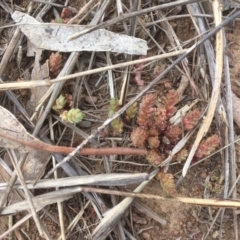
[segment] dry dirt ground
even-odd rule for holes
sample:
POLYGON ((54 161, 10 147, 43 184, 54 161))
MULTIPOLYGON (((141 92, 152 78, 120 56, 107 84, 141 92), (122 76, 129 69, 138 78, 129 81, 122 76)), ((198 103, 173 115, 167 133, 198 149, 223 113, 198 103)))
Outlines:
MULTIPOLYGON (((183 240, 188 239, 198 240, 203 239, 207 232, 218 209, 210 207, 204 208, 178 202, 166 201, 161 201, 153 199, 139 199, 138 201, 143 204, 162 219, 166 221, 165 225, 161 224, 146 214, 140 211, 137 205, 133 205, 123 218, 122 223, 138 240, 175 240, 179 239, 183 240)), ((219 197, 223 183, 220 178, 223 172, 223 167, 221 155, 218 154, 213 157, 198 165, 192 168, 188 175, 177 186, 177 196, 202 198, 207 196, 212 198, 219 197)), ((229 53, 231 63, 231 75, 233 86, 233 90, 240 98, 240 22, 236 21, 234 25, 226 27, 229 53)), ((86 209, 78 224, 71 233, 68 239, 91 239, 90 234, 98 223, 96 213, 92 206, 86 209)), ((45 212, 41 211, 39 215, 41 220, 53 239, 58 239, 60 232, 58 211, 55 203, 46 207, 45 212)), ((86 202, 86 200, 81 194, 63 202, 64 222, 65 228, 69 224, 86 202)), ((150 172, 154 169, 146 163, 145 159, 138 157, 125 160, 136 164, 118 163, 113 166, 114 172, 150 172)), ((15 229, 8 239, 40 239, 37 229, 33 220, 31 219, 15 229)), ((171 24, 176 32, 179 39, 183 42, 194 37, 193 26, 190 19, 186 18, 172 21, 171 24)), ((108 106, 104 101, 108 93, 102 85, 103 90, 92 94, 100 103, 97 111, 90 113, 99 114, 102 122, 107 116, 107 110, 108 106)), ((226 209, 222 224, 223 234, 222 239, 227 240, 233 239, 232 211, 226 209)), ((161 196, 167 196, 157 180, 153 180, 144 188, 143 193, 161 196)), ((17 68, 16 61, 12 60, 8 65, 5 74, 7 81, 18 78, 18 71, 12 70, 17 68)), ((102 160, 97 162, 92 161, 86 168, 91 168, 93 174, 104 172, 104 165, 102 160)), ((220 217, 211 229, 207 239, 219 239, 220 217)), ((4 233, 8 229, 9 217, 0 217, 0 234, 4 233)), ((181 164, 170 169, 176 183, 180 178, 180 174, 175 174, 183 169, 181 164)), ((129 98, 140 92, 142 88, 133 83, 129 89, 129 98)), ((155 36, 157 41, 167 45, 167 40, 162 31, 155 36)), ((143 76, 146 85, 152 78, 153 69, 149 69, 143 76)), ((16 91, 23 106, 29 97, 29 92, 22 94, 16 91)), ((79 10, 84 1, 70 1, 69 5, 79 10)), ((22 64, 26 69, 33 64, 34 60, 30 60, 23 57, 22 64)), ((74 87, 74 82, 70 82, 65 86, 64 93, 70 93, 74 87)), ((22 213, 11 216, 14 224, 23 217, 26 213, 22 213)), ((166 81, 175 80, 177 73, 174 71, 166 77, 166 81)), ((29 1, 16 1, 17 6, 26 7, 29 1)), ((65 139, 61 141, 62 144, 70 142, 68 138, 71 137, 71 133, 66 133, 65 139)), ((103 199, 109 204, 111 204, 110 196, 102 195, 103 199)), ((93 128, 100 125, 94 122, 91 127, 86 130, 89 134, 93 128)), ((52 13, 48 13, 44 21, 50 21, 52 17, 52 13)), ((161 85, 156 87, 153 91, 161 91, 165 88, 161 85)), ((6 15, 1 8, 0 17, 2 21, 6 15)), ((46 192, 42 190, 34 192, 35 196, 46 192)), ((92 77, 88 80, 96 84, 97 78, 92 77)), ((77 145, 82 139, 74 138, 74 144, 77 145)), ((184 7, 178 14, 183 14, 187 12, 184 7)), ((128 186, 125 190, 132 190, 135 186, 128 186)), ((11 103, 7 102, 9 109, 13 109, 11 103)), ((191 95, 192 91, 188 89, 186 95, 191 95)), ((45 59, 49 56, 49 52, 44 54, 45 59)), ((4 100, 4 93, 1 93, 1 100, 4 100)), ((89 109, 89 104, 85 102, 86 109, 89 109)), ((83 54, 82 57, 89 57, 90 55, 83 54)), ((66 176, 61 171, 58 175, 66 176)), ((129 133, 128 129, 125 134, 126 137, 129 133)), ((120 73, 116 71, 116 78, 120 73)), ((61 4, 64 1, 56 1, 61 4)), ((111 12, 110 17, 115 15, 111 12)), ((116 198, 120 201, 123 198, 116 198)), ((65 55, 63 59, 68 59, 65 55)), ((240 131, 236 129, 238 135, 240 131)), ((115 235, 115 239, 120 239, 115 235)))

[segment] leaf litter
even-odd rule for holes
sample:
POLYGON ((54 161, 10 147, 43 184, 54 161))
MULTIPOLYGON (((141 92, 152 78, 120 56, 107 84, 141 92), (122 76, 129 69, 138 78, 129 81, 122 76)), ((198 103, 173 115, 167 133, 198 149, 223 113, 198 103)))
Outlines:
MULTIPOLYGON (((221 79, 220 73, 223 70, 215 67, 220 65, 222 53, 218 50, 224 47, 222 40, 217 43, 216 58, 216 64, 208 60, 209 67, 209 74, 204 66, 198 71, 199 68, 196 67, 200 59, 198 50, 194 53, 195 59, 192 56, 187 59, 186 57, 182 63, 183 69, 180 68, 180 64, 176 68, 177 70, 171 70, 171 74, 168 74, 163 83, 150 85, 151 80, 157 76, 152 75, 152 65, 158 66, 155 73, 160 74, 164 70, 164 65, 169 63, 167 60, 161 60, 162 62, 142 63, 137 73, 134 68, 129 68, 127 72, 123 69, 122 73, 113 71, 109 75, 113 76, 111 87, 115 90, 110 93, 117 98, 120 84, 126 73, 129 75, 131 81, 127 81, 127 89, 120 89, 126 96, 131 96, 130 92, 136 94, 142 91, 142 86, 147 86, 148 90, 159 92, 153 107, 154 109, 160 108, 165 100, 165 97, 170 88, 184 88, 179 94, 181 100, 170 109, 168 111, 178 110, 176 115, 172 116, 171 124, 176 124, 176 118, 179 125, 188 126, 190 132, 183 131, 181 137, 175 146, 171 146, 172 130, 162 139, 149 135, 148 142, 151 147, 158 146, 158 151, 168 155, 159 167, 162 167, 160 173, 158 168, 153 170, 145 158, 132 158, 129 162, 127 156, 122 163, 117 155, 121 152, 112 152, 109 157, 106 155, 98 163, 99 151, 87 156, 75 156, 74 161, 66 162, 60 166, 70 176, 89 174, 89 177, 96 177, 96 181, 102 181, 93 173, 105 173, 106 179, 109 173, 116 172, 116 182, 112 185, 107 181, 105 186, 110 186, 107 193, 111 195, 111 202, 94 189, 84 192, 81 188, 71 188, 65 187, 62 191, 52 191, 48 196, 31 197, 37 211, 43 208, 43 211, 47 209, 42 207, 55 203, 58 201, 66 201, 74 205, 77 203, 72 200, 77 192, 82 192, 81 195, 84 200, 89 200, 93 205, 90 207, 86 204, 87 208, 80 214, 90 214, 87 221, 89 226, 97 225, 97 227, 90 227, 88 232, 84 229, 82 238, 91 232, 91 239, 106 239, 108 235, 119 240, 134 233, 145 239, 175 239, 176 237, 184 237, 194 236, 194 239, 202 239, 205 234, 205 237, 214 237, 223 234, 221 232, 224 229, 228 229, 226 224, 215 228, 216 231, 211 235, 210 230, 199 230, 196 220, 201 222, 201 218, 208 218, 203 207, 198 214, 181 214, 190 210, 194 212, 196 210, 192 207, 180 204, 173 196, 173 200, 177 201, 169 204, 164 201, 159 204, 159 202, 147 199, 141 201, 144 205, 134 205, 136 209, 130 210, 134 212, 132 233, 130 225, 126 225, 119 220, 129 212, 129 206, 134 204, 134 197, 120 198, 114 196, 114 192, 110 193, 114 186, 118 186, 118 181, 120 181, 120 173, 125 177, 127 188, 137 192, 144 191, 147 194, 155 193, 161 196, 165 194, 173 195, 180 194, 184 196, 190 195, 207 204, 208 199, 202 200, 202 195, 204 191, 204 198, 213 198, 208 201, 210 212, 215 215, 210 206, 213 200, 223 196, 225 198, 230 195, 226 187, 230 182, 233 185, 236 180, 235 163, 232 161, 233 156, 230 154, 235 151, 229 150, 230 168, 225 164, 225 183, 220 177, 224 166, 219 163, 229 158, 226 152, 220 157, 218 154, 216 164, 211 157, 210 160, 205 160, 206 164, 195 167, 195 164, 202 164, 201 161, 194 163, 194 167, 186 168, 186 163, 183 175, 187 174, 185 178, 180 178, 184 162, 175 162, 175 154, 181 155, 180 159, 184 159, 187 151, 191 150, 192 146, 187 143, 194 142, 198 131, 198 137, 194 144, 197 155, 202 157, 213 145, 219 142, 219 137, 213 134, 220 134, 222 139, 222 145, 230 144, 235 140, 227 135, 227 127, 232 137, 235 130, 228 115, 232 114, 237 124, 239 121, 239 112, 237 106, 239 99, 237 95, 229 94, 224 103, 228 109, 228 114, 219 100, 220 94, 217 91, 220 89, 212 86, 209 78, 212 80, 216 77, 220 81, 221 79), (145 178, 142 175, 136 183, 140 182, 140 185, 136 188, 129 185, 130 177, 122 173, 130 171, 130 172, 148 172, 145 178), (143 231, 149 227, 148 221, 152 219, 160 219, 160 222, 164 222, 166 230, 159 229, 156 223, 152 229, 143 231), (180 87, 173 78, 181 73, 182 79, 186 78, 189 81, 192 93, 186 85, 180 84, 180 87), (208 93, 216 105, 216 111, 206 104, 209 100, 208 93), (214 136, 216 141, 212 144, 210 140, 207 140, 211 133, 214 136), (208 110, 208 117, 198 118, 208 110), (212 122, 213 114, 217 123, 216 128, 212 122), (158 173, 158 182, 151 180, 158 173), (185 183, 190 185, 189 191, 184 187, 185 183), (150 206, 153 211, 147 211, 145 206, 150 206), (194 59, 192 67, 187 61, 194 59), (137 221, 140 218, 148 219, 148 221, 137 221), (119 234, 112 230, 117 226, 119 234), (233 109, 228 105, 232 101, 233 109), (199 132, 199 127, 205 131, 199 132), (166 214, 162 220, 160 216, 166 214), (137 79, 139 86, 134 82, 137 79), (210 127, 207 134, 207 125, 210 127), (145 215, 143 218, 141 212, 144 212, 145 215), (215 76, 211 74, 216 70, 215 76), (232 173, 228 179, 229 171, 232 173), (90 165, 89 160, 94 164, 90 165), (221 188, 225 187, 221 193, 221 188), (94 195, 90 193, 96 191, 94 195), (52 194, 56 193, 56 195, 50 196, 52 194), (193 96, 193 100, 189 96, 193 96)), ((139 18, 143 24, 141 26, 147 26, 149 31, 140 34, 138 28, 140 24, 129 21, 129 26, 134 29, 135 36, 141 35, 145 40, 100 29, 69 41, 69 37, 89 28, 74 25, 57 24, 55 19, 55 23, 41 23, 29 15, 15 11, 12 16, 21 30, 31 42, 41 48, 40 53, 35 55, 35 62, 31 79, 44 80, 50 78, 45 60, 49 58, 42 54, 43 50, 66 52, 85 51, 96 51, 92 55, 85 52, 81 54, 81 59, 92 59, 88 62, 89 69, 96 63, 98 67, 110 62, 109 60, 104 62, 105 56, 102 51, 146 55, 148 49, 148 54, 157 54, 154 47, 159 46, 156 42, 151 42, 149 36, 156 39, 160 45, 160 48, 165 45, 168 47, 161 50, 162 51, 172 48, 181 50, 183 47, 179 39, 185 39, 184 33, 178 30, 184 25, 185 16, 180 21, 175 20, 170 23, 165 19, 167 24, 160 24, 165 33, 169 34, 160 40, 158 38, 159 33, 155 21, 162 21, 165 12, 163 10, 154 10, 159 19, 153 19, 146 14, 147 17, 143 19, 139 18), (96 41, 96 33, 108 37, 103 39, 104 45, 96 41), (152 47, 149 50, 146 43, 152 47), (174 23, 177 22, 178 26, 174 27, 174 23), (93 42, 89 41, 89 34, 93 42)), ((36 183, 39 173, 43 174, 49 157, 52 155, 41 150, 48 149, 51 152, 54 150, 52 145, 40 141, 36 136, 38 131, 35 130, 31 135, 22 125, 18 119, 5 108, 1 106, 0 111, 3 121, 0 123, 1 128, 0 146, 8 149, 21 149, 16 156, 20 159, 24 152, 30 152, 28 159, 22 169, 25 180, 34 180, 36 183), (36 147, 42 151, 36 151, 36 147), (35 159, 35 152, 38 155, 35 159), (41 165, 41 157, 43 160, 41 165)), ((48 136, 51 135, 52 142, 58 138, 58 132, 66 126, 62 134, 68 142, 64 143, 64 140, 59 140, 64 145, 82 146, 78 143, 85 142, 84 145, 91 139, 94 140, 94 147, 100 144, 106 145, 113 150, 116 145, 127 146, 129 140, 125 138, 126 135, 129 137, 132 129, 136 127, 136 119, 132 119, 125 123, 124 106, 118 110, 114 110, 117 121, 108 120, 99 129, 104 130, 101 134, 91 133, 89 128, 88 133, 81 134, 85 129, 80 129, 74 133, 74 129, 81 126, 81 122, 75 126, 60 124, 62 120, 58 117, 57 129, 49 124, 49 134, 44 134, 41 138, 49 141, 48 136), (119 128, 121 126, 121 131, 115 131, 116 136, 112 136, 111 127, 119 128), (98 135, 98 140, 92 137, 98 135)), ((100 127, 97 121, 108 118, 106 109, 101 109, 100 105, 107 106, 110 100, 106 95, 108 95, 108 86, 103 81, 104 72, 96 82, 95 76, 88 76, 63 84, 57 95, 52 95, 52 106, 54 102, 60 96, 60 92, 66 96, 72 94, 71 100, 74 106, 80 107, 85 113, 85 118, 83 119, 94 126, 93 128, 100 127), (84 102, 85 94, 93 94, 96 99, 94 105, 84 102)), ((33 105, 31 106, 31 115, 38 108, 39 102, 44 103, 41 98, 48 92, 48 86, 44 90, 42 87, 36 88, 35 91, 31 91, 30 103, 33 105)), ((176 19, 182 14, 182 9, 189 11, 191 14, 199 14, 198 4, 193 3, 194 1, 183 1, 172 13, 176 19), (186 9, 183 4, 189 4, 186 9)), ((70 228, 65 228, 61 222, 63 220, 63 211, 69 211, 67 207, 62 208, 61 204, 58 204, 60 227, 62 229, 53 234, 54 239, 58 237, 61 230, 62 237, 64 238, 70 234, 68 231, 70 228)), ((38 119, 41 118, 41 112, 36 115, 34 122, 29 122, 29 117, 23 121, 31 126, 30 128, 35 125, 38 128, 38 119)), ((213 1, 214 16, 218 19, 214 22, 221 24, 216 0, 213 1)), ((20 75, 27 67, 24 56, 21 62, 17 62, 20 75)), ((194 18, 185 22, 191 26, 193 20, 194 24, 199 24, 201 33, 206 31, 201 28, 201 23, 194 18)), ((112 53, 107 57, 121 62, 124 57, 112 53)), ((9 214, 13 213, 9 209, 17 209, 17 204, 6 207, 4 211, 9 214)), ((72 15, 64 8, 63 21, 68 22, 69 20, 66 18, 72 15)), ((5 167, 1 168, 0 172, 2 176, 6 176, 4 171, 12 171, 3 164, 0 165, 5 167)), ((28 200, 21 201, 22 210, 29 210, 27 206, 28 200)), ((57 161, 63 161, 63 156, 61 154, 53 154, 57 161)), ((215 58, 214 52, 206 51, 207 58, 215 58)), ((228 239, 234 239, 231 231, 224 233, 228 239)), ((84 11, 91 11, 88 8, 92 5, 94 1, 89 1, 84 11)), ((1 68, 6 63, 6 57, 1 62, 0 73, 4 71, 1 68)), ((187 165, 190 162, 199 160, 190 155, 187 165)), ((81 60, 78 69, 85 69, 86 60, 83 66, 81 60)), ((45 228, 44 231, 46 239, 51 239, 45 228)), ((69 111, 70 105, 63 106, 63 110, 69 111)), ((69 226, 75 226, 74 219, 69 223, 69 226)), ((70 153, 74 148, 65 147, 69 149, 65 154, 70 153)), ((52 112, 48 109, 50 124, 52 112)), ((19 100, 13 96, 12 98, 13 103, 19 100)), ((157 130, 147 129, 153 134, 157 130)), ((214 221, 209 217, 208 221, 214 224, 214 221)), ((232 219, 237 227, 236 217, 232 219)), ((201 8, 201 11, 207 11, 208 8, 201 8)), ((204 44, 207 50, 208 40, 204 44)), ((234 206, 234 202, 229 201, 231 206, 234 206)), ((236 199, 236 188, 233 197, 236 199)), ((123 21, 123 26, 129 19, 123 21)), ((11 50, 8 48, 5 51, 8 53, 11 50)), ((61 184, 56 182, 57 186, 61 187, 61 184)), ((107 5, 102 5, 103 10, 107 5)), ((37 235, 32 235, 33 240, 37 235)), ((49 97, 53 93, 49 91, 49 97)), ((227 212, 226 216, 232 216, 227 212)), ((117 30, 119 25, 114 26, 117 30)), ((66 60, 67 55, 62 57, 66 60)), ((46 128, 42 130, 47 133, 46 128)), ((119 28, 122 34, 123 29, 119 28)), ((38 50, 34 48, 36 54, 38 50)), ((11 186, 14 187, 14 181, 11 186)), ((3 159, 8 162, 7 158, 3 159)), ((100 193, 103 189, 99 189, 100 193)), ((29 213, 28 217, 33 213, 29 213)), ((102 146, 99 149, 104 149, 102 146)))
POLYGON ((61 24, 48 24, 38 23, 35 19, 28 15, 17 11, 12 14, 12 17, 15 22, 20 24, 20 29, 28 38, 34 45, 40 48, 49 50, 54 51, 66 52, 81 51, 107 51, 130 54, 145 55, 147 54, 147 49, 148 49, 146 41, 141 39, 115 33, 102 29, 97 30, 73 40, 69 41, 66 37, 73 35, 86 29, 86 27, 70 25, 61 24), (36 27, 38 30, 36 33, 36 27))

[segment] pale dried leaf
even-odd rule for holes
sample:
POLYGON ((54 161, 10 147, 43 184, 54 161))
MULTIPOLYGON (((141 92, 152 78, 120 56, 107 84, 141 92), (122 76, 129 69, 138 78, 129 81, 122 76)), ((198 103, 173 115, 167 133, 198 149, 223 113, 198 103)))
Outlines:
MULTIPOLYGON (((49 77, 49 68, 47 63, 45 63, 42 65, 40 65, 40 61, 42 53, 42 50, 40 49, 35 49, 35 60, 33 69, 31 75, 31 79, 34 80, 41 80, 48 79, 49 77)), ((38 87, 31 89, 31 97, 27 105, 27 110, 29 114, 30 115, 32 115, 34 113, 35 109, 38 105, 40 101, 45 94, 49 88, 50 87, 44 86, 40 86, 42 87, 38 87)))
POLYGON ((12 14, 13 20, 17 23, 23 24, 19 26, 21 30, 29 39, 33 43, 40 48, 49 50, 54 51, 66 52, 87 51, 108 51, 122 53, 142 55, 146 55, 148 49, 146 41, 141 39, 125 35, 115 33, 102 29, 97 30, 82 36, 68 42, 68 37, 76 34, 86 29, 86 26, 72 25, 59 24, 53 23, 39 23, 32 17, 27 14, 16 11, 12 14))
POLYGON ((22 170, 23 176, 25 180, 34 180, 34 181, 40 178, 44 174, 46 166, 48 163, 50 159, 51 154, 47 152, 43 151, 31 151, 28 156, 22 168, 22 170))
MULTIPOLYGON (((51 154, 47 152, 38 150, 34 150, 30 151, 21 170, 25 181, 30 180, 30 181, 38 179, 44 174, 45 168, 48 163, 51 154)), ((11 162, 10 158, 8 154, 5 154, 4 158, 4 162, 5 160, 8 164, 10 168, 11 166, 11 162)), ((19 160, 24 152, 20 150, 16 150, 15 153, 16 156, 18 160, 19 160)))
POLYGON ((34 146, 42 146, 43 142, 34 137, 26 131, 26 130, 13 114, 6 109, 1 106, 0 107, 0 114, 1 118, 0 125, 0 146, 5 148, 14 149, 20 149, 23 151, 28 152, 34 149, 34 146))
MULTIPOLYGON (((149 175, 146 173, 106 173, 104 174, 88 175, 63 178, 46 180, 47 179, 41 180, 34 184, 32 183, 26 183, 28 189, 38 189, 49 188, 47 189, 58 187, 69 187, 86 185, 109 186, 123 186, 130 185, 138 183, 140 183, 149 179, 149 175)), ((7 182, 6 184, 2 183, 0 183, 0 191, 6 189, 7 185, 7 182)), ((22 185, 18 183, 15 183, 14 188, 15 189, 22 189, 22 185)))
MULTIPOLYGON (((57 202, 64 201, 70 198, 75 194, 81 192, 82 188, 80 187, 74 187, 76 188, 63 189, 46 193, 38 196, 32 197, 32 201, 35 208, 42 208, 46 206, 57 202)), ((13 214, 30 209, 27 199, 7 206, 0 212, 0 218, 4 215, 13 214)))

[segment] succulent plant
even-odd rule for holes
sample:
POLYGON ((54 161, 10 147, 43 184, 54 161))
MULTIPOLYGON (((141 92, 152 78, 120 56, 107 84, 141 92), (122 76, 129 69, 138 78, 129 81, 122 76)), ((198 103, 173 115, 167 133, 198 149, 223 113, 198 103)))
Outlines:
POLYGON ((131 139, 131 140, 136 147, 144 148, 145 146, 146 140, 148 136, 148 134, 146 130, 140 127, 138 127, 134 129, 133 130, 130 137, 131 139))
POLYGON ((115 111, 111 110, 109 110, 108 115, 109 119, 110 118, 115 114, 115 111))
POLYGON ((154 137, 149 137, 147 141, 148 141, 148 147, 152 149, 157 148, 159 147, 160 143, 159 138, 158 140, 158 136, 152 136, 154 137))
POLYGON ((135 118, 136 115, 138 110, 137 103, 138 102, 133 103, 126 111, 126 115, 125 119, 128 121, 131 119, 135 118))
POLYGON ((84 113, 81 112, 80 109, 70 109, 72 110, 68 111, 68 122, 73 123, 77 123, 81 122, 84 117, 84 113))
POLYGON ((207 156, 214 152, 219 145, 221 140, 221 138, 217 135, 213 135, 204 140, 200 143, 198 148, 195 154, 195 157, 199 159, 203 157, 207 156))
POLYGON ((183 123, 185 128, 188 130, 190 130, 196 126, 201 116, 201 111, 200 113, 199 109, 195 109, 191 111, 183 118, 183 123))
POLYGON ((115 119, 111 122, 111 126, 113 129, 113 135, 120 135, 122 133, 123 129, 123 123, 122 121, 119 117, 115 119))
MULTIPOLYGON (((123 123, 120 117, 119 117, 115 119, 111 122, 112 131, 114 136, 116 136, 122 134, 123 128, 123 123)), ((119 108, 119 104, 117 100, 114 98, 113 97, 110 101, 108 116, 111 117, 117 112, 119 108)))
MULTIPOLYGON (((161 163, 172 150, 174 146, 180 139, 184 129, 188 130, 192 129, 198 122, 201 116, 200 110, 196 109, 191 111, 184 117, 183 122, 184 128, 180 124, 172 126, 168 120, 174 114, 177 109, 175 105, 179 102, 179 96, 176 90, 170 89, 163 101, 159 101, 157 94, 146 94, 142 99, 139 106, 137 121, 138 127, 133 129, 130 137, 135 147, 151 149, 147 153, 146 159, 155 167, 159 166, 161 163)), ((215 135, 203 141, 199 146, 194 157, 197 159, 201 158, 210 154, 216 149, 220 142, 220 137, 215 135)), ((185 161, 188 155, 188 150, 184 149, 174 156, 174 159, 179 162, 185 161)))
POLYGON ((156 177, 160 182, 161 185, 163 189, 167 194, 167 195, 171 196, 176 194, 176 186, 174 182, 174 178, 172 174, 169 173, 159 172, 156 177))
POLYGON ((66 7, 62 9, 61 16, 62 19, 65 19, 70 17, 72 13, 70 9, 66 7))
POLYGON ((113 111, 114 113, 118 111, 119 107, 119 105, 118 101, 114 98, 113 97, 110 101, 110 104, 109 111, 113 111))
POLYGON ((65 98, 62 94, 56 99, 55 103, 52 108, 54 110, 57 112, 60 110, 62 110, 66 104, 66 102, 67 102, 65 98))
POLYGON ((176 154, 176 161, 181 162, 185 161, 187 159, 189 152, 188 150, 184 149, 181 150, 181 151, 176 154))
POLYGON ((154 166, 154 167, 158 167, 162 162, 164 160, 164 156, 159 154, 156 150, 152 149, 150 150, 149 150, 147 155, 146 158, 150 164, 154 166))
POLYGON ((62 57, 60 53, 58 52, 54 53, 52 53, 49 58, 48 65, 49 63, 49 69, 53 77, 57 77, 61 70, 63 64, 62 61, 62 57))
POLYGON ((62 18, 55 18, 54 22, 56 23, 63 24, 64 23, 64 19, 62 18))
POLYGON ((165 103, 166 112, 167 117, 171 117, 176 111, 178 109, 174 106, 178 103, 179 99, 179 96, 177 91, 175 90, 169 90, 166 96, 165 103))
POLYGON ((171 125, 167 127, 165 132, 165 136, 167 136, 169 140, 173 143, 176 143, 180 138, 182 131, 181 127, 177 125, 171 125))
POLYGON ((62 112, 60 116, 63 121, 73 123, 77 123, 81 122, 84 117, 84 113, 81 112, 80 109, 70 109, 72 110, 62 112))
POLYGON ((143 97, 139 107, 139 111, 137 121, 140 127, 141 126, 147 128, 153 127, 155 122, 154 119, 156 109, 154 106, 156 102, 157 98, 157 95, 155 94, 148 94, 143 97))

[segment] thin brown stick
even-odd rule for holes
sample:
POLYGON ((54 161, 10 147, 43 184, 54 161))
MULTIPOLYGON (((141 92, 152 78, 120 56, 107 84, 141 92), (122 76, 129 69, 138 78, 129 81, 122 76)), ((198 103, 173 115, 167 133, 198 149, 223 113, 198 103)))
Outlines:
MULTIPOLYGON (((4 132, 5 131, 0 131, 0 137, 7 139, 13 142, 15 142, 33 149, 43 151, 54 153, 60 153, 68 155, 69 154, 75 150, 75 148, 62 146, 56 146, 48 144, 39 140, 40 141, 28 141, 23 139, 19 139, 4 132)), ((113 147, 111 148, 85 148, 80 150, 77 154, 84 155, 144 155, 148 154, 146 149, 122 147, 113 147)))

